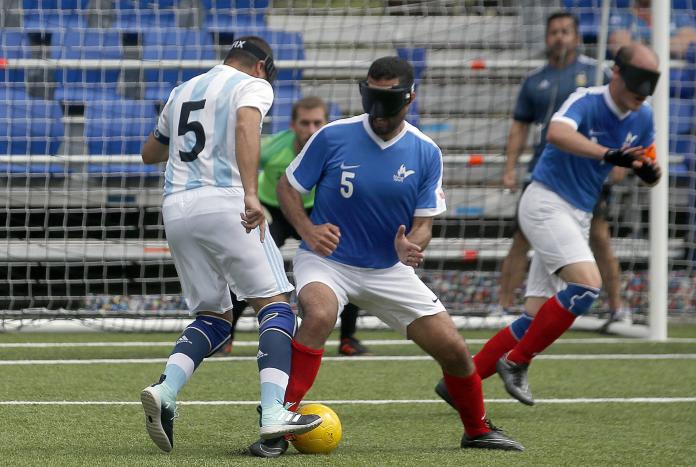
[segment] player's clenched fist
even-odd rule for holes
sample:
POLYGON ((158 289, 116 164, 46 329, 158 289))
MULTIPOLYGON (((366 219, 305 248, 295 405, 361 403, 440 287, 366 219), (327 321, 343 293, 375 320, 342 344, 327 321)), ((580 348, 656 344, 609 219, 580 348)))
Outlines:
POLYGON ((406 229, 404 225, 400 225, 395 237, 394 244, 396 250, 400 261, 407 266, 418 267, 424 259, 424 255, 419 246, 411 242, 406 236, 405 231, 406 229))
POLYGON ((312 251, 321 256, 325 257, 331 255, 338 245, 341 236, 339 227, 329 223, 318 225, 312 226, 303 238, 306 244, 310 247, 312 251))

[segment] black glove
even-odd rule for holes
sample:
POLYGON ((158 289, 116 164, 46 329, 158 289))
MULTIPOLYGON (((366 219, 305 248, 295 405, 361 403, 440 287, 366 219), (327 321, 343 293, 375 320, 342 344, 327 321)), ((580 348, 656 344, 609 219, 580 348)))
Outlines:
POLYGON ((652 185, 658 181, 660 177, 658 175, 655 165, 651 164, 644 163, 639 169, 634 169, 634 173, 644 182, 649 185, 652 185))
POLYGON ((606 162, 618 166, 627 168, 631 168, 635 158, 632 154, 628 154, 621 149, 610 149, 604 154, 603 159, 606 162))

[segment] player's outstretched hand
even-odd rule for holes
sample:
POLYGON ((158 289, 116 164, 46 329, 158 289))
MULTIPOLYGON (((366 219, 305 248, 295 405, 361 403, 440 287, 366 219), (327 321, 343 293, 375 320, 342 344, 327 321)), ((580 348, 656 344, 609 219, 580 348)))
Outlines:
POLYGON ((325 257, 331 255, 338 245, 341 236, 339 227, 329 223, 318 225, 314 225, 310 230, 308 235, 303 236, 303 240, 305 241, 312 251, 321 256, 325 257))
POLYGON ((659 180, 661 176, 661 169, 659 165, 655 162, 648 158, 644 158, 639 166, 634 166, 633 170, 636 175, 645 183, 650 186, 655 185, 659 180))
POLYGON ((411 242, 406 235, 406 228, 404 225, 400 225, 395 237, 394 244, 400 261, 407 266, 418 267, 424 259, 424 255, 422 252, 420 247, 416 244, 411 242))
POLYGON ((646 150, 641 146, 636 146, 636 147, 613 149, 608 150, 603 156, 603 160, 616 166, 628 168, 635 168, 636 161, 642 160, 646 150))
POLYGON ((249 195, 244 196, 245 211, 240 214, 242 227, 243 226, 248 234, 258 226, 260 230, 260 239, 263 244, 265 237, 265 233, 266 227, 264 210, 257 196, 249 195))

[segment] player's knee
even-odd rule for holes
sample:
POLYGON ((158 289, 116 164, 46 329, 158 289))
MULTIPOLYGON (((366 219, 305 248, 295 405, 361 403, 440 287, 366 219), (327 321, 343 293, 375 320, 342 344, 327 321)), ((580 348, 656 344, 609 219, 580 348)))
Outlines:
POLYGON ((327 308, 321 307, 313 307, 303 310, 302 321, 302 325, 306 330, 310 327, 320 333, 330 333, 337 321, 337 311, 333 312, 327 308))
POLYGON ((231 323, 223 318, 207 315, 198 315, 195 320, 187 328, 193 328, 202 333, 207 339, 210 345, 210 350, 206 356, 206 357, 215 353, 226 341, 230 339, 231 323))
POLYGON ((457 334, 457 338, 452 339, 447 342, 443 342, 437 355, 432 355, 446 372, 453 374, 460 374, 464 368, 466 372, 474 366, 468 346, 462 337, 457 334))
POLYGON ((267 331, 275 331, 285 333, 290 339, 294 336, 297 326, 297 320, 288 303, 284 302, 274 302, 263 307, 259 312, 257 316, 259 324, 259 333, 260 335, 267 331))
POLYGON ((566 309, 577 316, 583 315, 588 312, 599 295, 599 290, 601 289, 585 285, 573 283, 568 283, 567 287, 562 291, 558 292, 556 296, 561 305, 566 309))

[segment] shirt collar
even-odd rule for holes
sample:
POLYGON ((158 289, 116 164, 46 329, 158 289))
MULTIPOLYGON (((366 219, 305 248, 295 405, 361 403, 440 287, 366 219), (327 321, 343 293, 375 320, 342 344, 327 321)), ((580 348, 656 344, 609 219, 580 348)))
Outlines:
POLYGON ((617 105, 611 96, 609 89, 609 84, 604 86, 603 94, 604 100, 607 105, 612 112, 620 120, 624 119, 632 112, 629 110, 623 112, 619 109, 617 105))
POLYGON ((408 122, 404 122, 404 126, 402 130, 395 136, 391 140, 385 141, 374 132, 369 123, 369 114, 366 113, 362 115, 363 126, 369 137, 383 150, 387 149, 397 143, 407 133, 409 124, 408 122))

